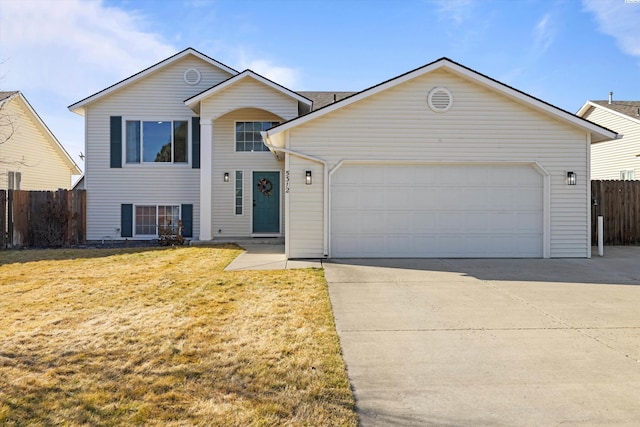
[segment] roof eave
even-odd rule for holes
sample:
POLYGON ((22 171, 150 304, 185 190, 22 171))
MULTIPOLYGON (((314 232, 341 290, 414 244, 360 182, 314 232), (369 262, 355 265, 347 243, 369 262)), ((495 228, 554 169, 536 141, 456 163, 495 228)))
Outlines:
POLYGON ((48 126, 44 122, 21 92, 18 92, 16 97, 22 100, 28 110, 36 120, 41 127, 44 131, 46 135, 54 144, 62 156, 63 160, 68 166, 73 176, 83 173, 78 166, 60 142, 51 131, 48 126))
POLYGON ((129 85, 170 64, 188 55, 193 55, 211 64, 232 75, 238 74, 237 71, 211 58, 192 48, 187 48, 141 71, 118 82, 88 97, 68 106, 68 110, 80 115, 84 115, 84 107, 89 104, 111 93, 129 85))
POLYGON ((284 123, 267 131, 268 135, 272 136, 328 113, 419 76, 439 69, 444 68, 492 89, 533 108, 584 129, 592 133, 592 141, 594 136, 596 141, 613 139, 618 136, 615 132, 561 109, 476 71, 443 57, 433 62, 376 85, 322 108, 284 123))
POLYGON ((200 102, 206 98, 226 88, 234 85, 247 78, 252 78, 296 100, 299 104, 301 103, 310 107, 312 106, 312 101, 305 97, 254 72, 251 70, 244 70, 244 71, 224 81, 219 83, 204 91, 191 97, 184 101, 184 104, 198 114, 200 110, 200 102))

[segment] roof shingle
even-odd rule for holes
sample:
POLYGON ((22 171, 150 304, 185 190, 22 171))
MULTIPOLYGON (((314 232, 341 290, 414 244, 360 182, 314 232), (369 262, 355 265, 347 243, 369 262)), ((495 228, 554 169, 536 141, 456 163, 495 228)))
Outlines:
POLYGON ((628 116, 636 119, 640 118, 640 101, 613 101, 609 104, 608 100, 596 100, 590 102, 601 106, 628 116))

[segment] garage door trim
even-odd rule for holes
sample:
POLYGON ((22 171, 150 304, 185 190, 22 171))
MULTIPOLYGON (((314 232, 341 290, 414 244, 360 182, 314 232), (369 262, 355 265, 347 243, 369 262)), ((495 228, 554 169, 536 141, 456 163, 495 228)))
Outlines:
MULTIPOLYGON (((332 201, 331 192, 333 188, 332 178, 335 172, 346 165, 370 165, 391 166, 395 165, 410 166, 458 166, 462 165, 477 166, 528 166, 532 167, 541 175, 543 183, 542 214, 543 223, 542 226, 542 254, 543 258, 550 258, 551 241, 550 236, 551 229, 550 222, 551 215, 550 210, 551 193, 550 192, 550 174, 536 161, 427 161, 405 160, 363 160, 352 159, 348 160, 340 160, 328 173, 329 180, 327 188, 328 193, 328 212, 332 212, 332 201)), ((332 215, 328 215, 326 235, 328 240, 328 256, 332 258, 332 215)))

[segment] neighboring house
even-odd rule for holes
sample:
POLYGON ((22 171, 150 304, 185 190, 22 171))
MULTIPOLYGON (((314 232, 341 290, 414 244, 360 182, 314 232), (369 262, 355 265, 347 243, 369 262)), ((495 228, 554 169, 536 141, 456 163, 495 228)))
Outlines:
POLYGON ((143 71, 70 106, 69 110, 85 116, 86 152, 84 185, 87 190, 87 239, 154 239, 162 226, 173 227, 181 218, 186 236, 206 242, 220 237, 283 236, 288 258, 333 257, 590 257, 589 143, 616 138, 616 133, 530 96, 468 68, 444 58, 355 94, 323 92, 296 93, 249 70, 238 72, 192 49, 187 49, 143 71), (312 99, 317 99, 325 106, 315 109, 312 99))
POLYGON ((56 138, 28 102, 22 93, 18 91, 0 92, 0 189, 37 190, 48 190, 69 189, 71 185, 72 175, 79 175, 81 171, 56 138))
POLYGON ((597 101, 587 101, 579 111, 577 115, 615 131, 620 135, 619 139, 591 144, 591 178, 595 180, 640 180, 640 101, 619 101, 599 100, 597 101))

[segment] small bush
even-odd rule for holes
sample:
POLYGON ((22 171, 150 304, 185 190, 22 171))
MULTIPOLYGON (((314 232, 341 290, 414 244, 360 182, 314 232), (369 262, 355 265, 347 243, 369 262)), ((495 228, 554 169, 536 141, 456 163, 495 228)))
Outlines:
POLYGON ((177 229, 172 226, 160 226, 158 232, 158 243, 162 246, 180 246, 184 244, 185 240, 182 234, 182 221, 179 221, 177 229))

